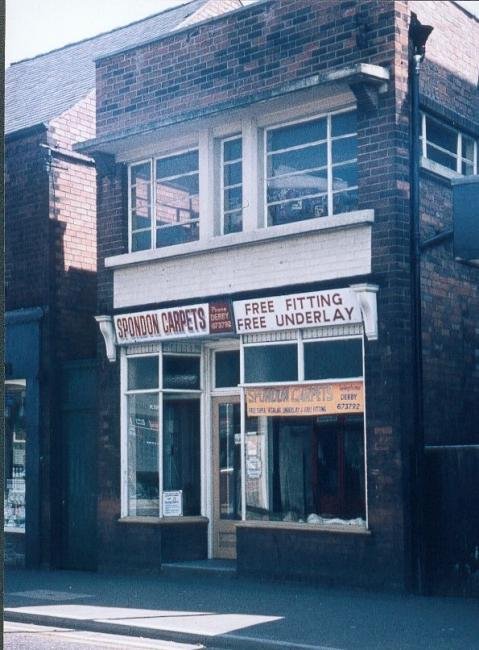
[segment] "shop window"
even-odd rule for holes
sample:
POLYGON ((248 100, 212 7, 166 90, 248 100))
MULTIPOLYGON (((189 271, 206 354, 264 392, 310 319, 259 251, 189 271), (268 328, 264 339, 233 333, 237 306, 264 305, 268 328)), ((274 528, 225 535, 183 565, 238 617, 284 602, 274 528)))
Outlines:
POLYGON ((266 185, 267 225, 271 226, 331 215, 336 213, 357 209, 357 160, 356 111, 350 111, 294 124, 266 129, 266 185))
POLYGON ((365 512, 363 422, 361 417, 332 416, 328 417, 261 417, 247 418, 245 451, 246 479, 246 518, 250 520, 292 522, 308 524, 349 523, 364 524, 365 512))
POLYGON ((222 193, 221 197, 222 205, 222 233, 227 234, 242 231, 242 225, 243 188, 242 149, 242 137, 224 139, 221 144, 222 160, 222 193))
POLYGON ((215 379, 214 384, 215 388, 236 388, 240 382, 240 355, 239 350, 235 350, 231 351, 215 351, 214 356, 215 379))
POLYGON ((159 354, 130 357, 126 359, 127 369, 126 405, 127 415, 127 474, 128 478, 126 511, 129 516, 157 517, 162 515, 200 515, 200 355, 164 354, 161 360, 159 354), (159 373, 160 360, 162 364, 162 374, 159 373))
POLYGON ((459 174, 467 176, 477 174, 477 141, 462 132, 427 114, 422 114, 422 121, 421 137, 422 145, 422 153, 423 157, 459 174))
POLYGON ((360 339, 348 339, 332 341, 310 342, 304 344, 304 380, 341 379, 362 377, 363 373, 362 362, 362 344, 360 339))
POLYGON ((20 532, 25 532, 25 500, 26 492, 25 488, 26 470, 26 429, 25 406, 26 380, 13 380, 5 383, 5 463, 4 523, 5 531, 13 530, 20 532))
POLYGON ((296 344, 282 344, 280 345, 257 345, 244 347, 244 370, 246 383, 280 382, 298 381, 298 353, 296 344))

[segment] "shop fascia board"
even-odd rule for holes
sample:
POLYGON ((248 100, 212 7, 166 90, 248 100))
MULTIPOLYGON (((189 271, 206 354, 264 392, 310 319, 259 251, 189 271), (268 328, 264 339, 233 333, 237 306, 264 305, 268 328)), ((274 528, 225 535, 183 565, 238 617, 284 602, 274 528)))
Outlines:
POLYGON ((268 241, 295 237, 317 231, 328 231, 359 227, 371 227, 374 222, 374 210, 368 209, 339 214, 329 217, 322 217, 299 222, 226 235, 219 235, 204 241, 200 240, 164 248, 141 251, 113 256, 105 259, 105 267, 114 269, 132 265, 157 261, 164 261, 180 257, 192 256, 222 249, 237 248, 258 244, 268 241))
POLYGON ((323 72, 282 85, 278 88, 230 100, 204 108, 178 114, 163 120, 139 127, 130 128, 118 133, 84 141, 75 145, 74 150, 87 155, 104 154, 127 158, 131 151, 140 150, 153 139, 158 140, 164 138, 170 128, 189 125, 191 129, 199 123, 204 126, 206 120, 224 116, 226 112, 238 111, 284 98, 291 102, 291 95, 296 101, 314 98, 314 91, 329 92, 348 90, 359 104, 364 104, 368 110, 376 108, 378 95, 387 91, 390 78, 389 70, 382 66, 364 63, 359 63, 348 67, 323 72))

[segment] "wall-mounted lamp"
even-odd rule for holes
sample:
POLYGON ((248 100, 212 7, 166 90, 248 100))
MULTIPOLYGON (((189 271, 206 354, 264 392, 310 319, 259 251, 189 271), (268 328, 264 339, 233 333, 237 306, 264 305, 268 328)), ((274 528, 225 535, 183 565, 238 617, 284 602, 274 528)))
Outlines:
POLYGON ((112 317, 108 315, 95 316, 95 319, 99 325, 100 331, 103 336, 105 342, 107 358, 111 362, 116 362, 116 337, 112 317))

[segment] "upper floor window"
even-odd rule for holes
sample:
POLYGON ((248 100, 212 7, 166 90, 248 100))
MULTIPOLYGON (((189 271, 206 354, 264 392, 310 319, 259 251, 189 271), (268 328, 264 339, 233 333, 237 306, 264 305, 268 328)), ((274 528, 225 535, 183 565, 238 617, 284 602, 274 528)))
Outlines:
POLYGON ((266 129, 266 193, 267 225, 271 226, 331 215, 356 209, 357 203, 357 162, 356 111, 348 111, 298 123, 266 129))
POLYGON ((221 234, 227 234, 242 231, 242 211, 243 199, 242 194, 243 190, 242 149, 242 137, 235 137, 222 140, 221 146, 222 165, 222 192, 221 196, 222 206, 221 211, 222 223, 221 234))
POLYGON ((477 173, 477 141, 465 134, 428 115, 422 113, 422 131, 421 136, 423 157, 430 160, 459 174, 467 176, 477 173))
POLYGON ((197 240, 199 236, 199 174, 198 149, 170 156, 156 159, 153 168, 151 161, 130 166, 131 251, 135 251, 172 245, 197 240))

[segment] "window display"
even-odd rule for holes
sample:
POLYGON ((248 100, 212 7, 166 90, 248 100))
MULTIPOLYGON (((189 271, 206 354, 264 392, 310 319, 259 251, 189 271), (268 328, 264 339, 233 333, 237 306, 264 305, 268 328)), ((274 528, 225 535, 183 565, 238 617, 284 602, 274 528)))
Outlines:
POLYGON ((362 417, 353 416, 311 417, 253 417, 247 418, 245 449, 246 479, 246 519, 316 524, 341 523, 365 524, 363 424, 362 417))
POLYGON ((26 491, 25 487, 26 469, 26 429, 25 406, 26 380, 13 380, 5 383, 5 464, 4 509, 4 526, 6 531, 12 530, 19 532, 25 532, 25 515, 26 491))

